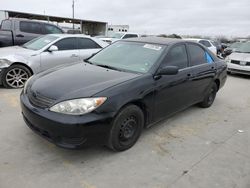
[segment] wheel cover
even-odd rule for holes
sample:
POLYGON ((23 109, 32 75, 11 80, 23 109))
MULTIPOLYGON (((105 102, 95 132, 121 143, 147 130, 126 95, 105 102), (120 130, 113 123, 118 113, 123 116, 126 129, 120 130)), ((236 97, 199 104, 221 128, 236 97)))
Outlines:
POLYGON ((133 116, 129 116, 131 117, 126 118, 123 122, 120 129, 119 134, 119 139, 121 143, 125 143, 130 140, 134 137, 138 128, 138 124, 135 117, 133 116))
POLYGON ((20 88, 24 87, 26 81, 27 81, 29 77, 28 73, 24 70, 20 68, 14 68, 10 70, 9 70, 6 75, 6 83, 13 88, 20 88))

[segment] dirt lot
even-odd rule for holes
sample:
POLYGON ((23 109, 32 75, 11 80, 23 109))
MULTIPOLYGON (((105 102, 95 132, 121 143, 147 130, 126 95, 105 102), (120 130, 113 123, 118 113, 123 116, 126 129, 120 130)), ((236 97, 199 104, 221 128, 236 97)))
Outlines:
POLYGON ((167 187, 184 188, 237 188, 250 188, 250 77, 234 76, 229 76, 225 87, 220 91, 214 104, 210 109, 204 109, 194 106, 176 115, 170 119, 145 131, 137 144, 130 150, 120 153, 115 153, 104 147, 93 147, 78 151, 61 149, 34 134, 23 122, 19 105, 19 96, 20 90, 7 90, 0 87, 0 188, 81 188, 142 187, 163 188, 167 187))

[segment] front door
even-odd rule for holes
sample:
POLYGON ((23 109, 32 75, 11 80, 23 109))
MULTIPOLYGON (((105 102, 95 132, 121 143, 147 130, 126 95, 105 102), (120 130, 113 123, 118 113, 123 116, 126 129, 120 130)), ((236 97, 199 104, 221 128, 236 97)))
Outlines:
POLYGON ((41 54, 41 65, 42 71, 58 66, 68 64, 79 61, 80 60, 79 55, 79 51, 77 48, 77 43, 76 38, 66 38, 58 41, 54 44, 52 44, 58 47, 58 51, 48 52, 50 51, 45 51, 42 53, 41 54))
POLYGON ((177 66, 179 69, 179 73, 175 75, 162 75, 159 79, 155 81, 155 100, 154 121, 157 121, 163 119, 172 114, 188 106, 193 99, 192 92, 192 82, 190 78, 192 77, 191 71, 188 65, 188 58, 187 53, 186 46, 183 42, 183 44, 172 47, 169 51, 164 61, 160 67, 171 66, 177 66))

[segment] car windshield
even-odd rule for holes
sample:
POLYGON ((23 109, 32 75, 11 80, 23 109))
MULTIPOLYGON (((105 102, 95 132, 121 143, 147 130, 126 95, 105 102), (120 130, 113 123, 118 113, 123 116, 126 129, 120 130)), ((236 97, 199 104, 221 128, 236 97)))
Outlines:
POLYGON ((250 53, 250 42, 245 42, 247 43, 244 43, 238 47, 238 49, 234 52, 245 53, 250 53))
POLYGON ((90 59, 88 61, 93 64, 100 66, 131 72, 144 73, 148 72, 150 68, 154 65, 162 53, 165 48, 165 46, 156 44, 148 44, 144 43, 130 42, 121 41, 113 44, 103 50, 90 59))
POLYGON ((231 48, 233 49, 234 48, 239 48, 240 47, 242 43, 238 42, 236 42, 232 44, 228 47, 231 48))
POLYGON ((111 38, 114 38, 121 39, 124 34, 122 33, 113 33, 109 34, 110 39, 111 38))
POLYGON ((43 36, 38 38, 36 38, 24 44, 23 47, 28 49, 35 50, 39 50, 43 48, 49 44, 53 42, 57 39, 59 38, 59 37, 48 35, 47 36, 43 36))

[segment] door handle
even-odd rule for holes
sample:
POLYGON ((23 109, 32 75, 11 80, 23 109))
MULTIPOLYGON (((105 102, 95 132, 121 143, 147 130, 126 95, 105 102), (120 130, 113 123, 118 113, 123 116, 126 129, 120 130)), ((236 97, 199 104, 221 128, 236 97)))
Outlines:
POLYGON ((20 37, 21 38, 25 36, 21 34, 17 34, 19 35, 16 35, 16 37, 20 37))
POLYGON ((73 54, 72 53, 71 58, 77 58, 79 56, 75 54, 73 54))

